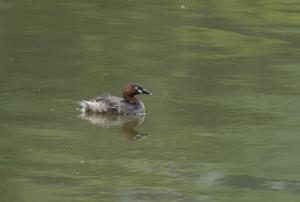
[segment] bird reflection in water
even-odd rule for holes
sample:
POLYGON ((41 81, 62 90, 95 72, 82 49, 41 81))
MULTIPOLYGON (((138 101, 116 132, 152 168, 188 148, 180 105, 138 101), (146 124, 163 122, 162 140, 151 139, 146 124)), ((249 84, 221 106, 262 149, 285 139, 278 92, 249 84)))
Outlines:
POLYGON ((108 128, 112 126, 120 126, 122 131, 122 134, 126 139, 134 141, 142 138, 149 135, 146 133, 141 133, 135 130, 135 128, 143 123, 145 116, 145 114, 137 115, 123 116, 119 115, 107 114, 101 114, 89 113, 85 112, 80 115, 80 118, 87 120, 91 123, 99 126, 102 128, 108 128))

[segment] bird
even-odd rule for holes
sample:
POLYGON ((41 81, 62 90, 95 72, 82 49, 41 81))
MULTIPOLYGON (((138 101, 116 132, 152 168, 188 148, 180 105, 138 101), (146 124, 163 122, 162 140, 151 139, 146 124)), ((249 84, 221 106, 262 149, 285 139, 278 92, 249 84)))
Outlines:
POLYGON ((122 90, 123 98, 111 95, 109 93, 105 93, 91 100, 85 101, 87 100, 82 100, 78 103, 81 107, 80 111, 86 113, 104 113, 124 115, 132 115, 145 114, 145 107, 142 101, 136 98, 135 96, 141 94, 146 94, 151 95, 152 93, 144 88, 140 85, 136 83, 129 83, 124 86, 122 90))

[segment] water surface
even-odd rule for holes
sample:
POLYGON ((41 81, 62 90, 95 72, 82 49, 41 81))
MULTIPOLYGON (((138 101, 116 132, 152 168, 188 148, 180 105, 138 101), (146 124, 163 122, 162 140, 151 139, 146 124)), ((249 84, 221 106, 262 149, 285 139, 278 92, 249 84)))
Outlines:
POLYGON ((136 1, 55 0, 51 1, 29 0, 25 2, 0 0, 0 101, 0 199, 4 202, 129 201, 189 201, 223 202, 260 201, 298 201, 300 194, 299 132, 300 52, 300 4, 297 0, 209 1, 136 1), (146 106, 147 115, 137 120, 130 120, 119 117, 82 117, 77 109, 77 101, 93 97, 104 91, 120 96, 121 86, 130 81, 138 82, 153 92, 153 96, 140 96, 146 106))

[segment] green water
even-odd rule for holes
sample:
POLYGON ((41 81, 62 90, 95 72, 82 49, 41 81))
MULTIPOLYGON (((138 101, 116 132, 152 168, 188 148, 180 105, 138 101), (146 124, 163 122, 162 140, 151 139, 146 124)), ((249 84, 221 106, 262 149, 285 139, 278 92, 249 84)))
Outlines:
POLYGON ((218 0, 203 1, 189 0, 133 0, 129 1, 63 0, 42 1, 38 0, 19 1, 15 0, 0 0, 0 176, 0 202, 91 202, 98 201, 147 202, 153 201, 186 202, 202 201, 209 202, 265 202, 300 201, 300 187, 299 134, 300 128, 300 2, 296 0, 230 0, 226 1, 218 0), (147 116, 132 120, 122 117, 79 116, 77 101, 94 97, 104 91, 120 96, 121 86, 130 81, 138 82, 153 92, 153 96, 139 96, 146 105, 147 116))

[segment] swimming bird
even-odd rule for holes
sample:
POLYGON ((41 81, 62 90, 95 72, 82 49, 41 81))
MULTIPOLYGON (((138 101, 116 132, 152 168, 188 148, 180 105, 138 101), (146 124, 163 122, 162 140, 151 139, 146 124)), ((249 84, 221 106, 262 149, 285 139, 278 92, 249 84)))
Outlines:
POLYGON ((115 114, 130 115, 144 114, 145 112, 145 107, 142 101, 141 101, 135 97, 136 95, 143 94, 153 94, 145 89, 140 85, 135 83, 127 83, 123 88, 123 98, 111 95, 109 93, 105 93, 91 100, 87 101, 83 100, 79 102, 81 109, 82 112, 105 113, 115 114))

